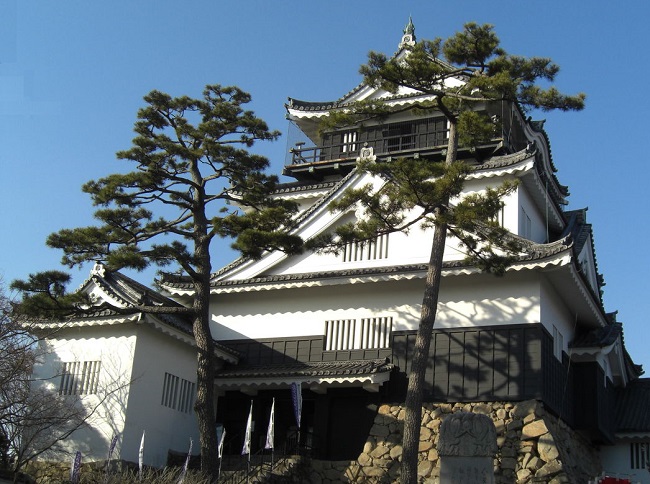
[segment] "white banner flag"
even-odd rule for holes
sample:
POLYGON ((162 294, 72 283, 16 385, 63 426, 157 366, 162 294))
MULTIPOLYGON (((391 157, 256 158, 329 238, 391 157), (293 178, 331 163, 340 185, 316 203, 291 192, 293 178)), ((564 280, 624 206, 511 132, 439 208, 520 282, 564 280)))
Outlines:
POLYGON ((273 398, 268 427, 265 446, 265 449, 274 449, 274 411, 275 399, 273 398))
POLYGON ((218 424, 217 427, 218 452, 218 458, 221 459, 223 454, 223 449, 226 431, 222 424, 218 424))
POLYGON ((253 403, 251 400, 251 405, 247 422, 243 446, 241 455, 250 454, 251 437, 252 429, 252 413, 253 403))
POLYGON ((143 468, 144 452, 145 436, 145 432, 143 429, 143 434, 141 440, 138 457, 139 470, 139 474, 141 477, 143 468))
POLYGON ((186 458, 180 477, 177 484, 183 484, 186 473, 190 462, 193 444, 192 439, 190 439, 188 454, 187 454, 186 458))

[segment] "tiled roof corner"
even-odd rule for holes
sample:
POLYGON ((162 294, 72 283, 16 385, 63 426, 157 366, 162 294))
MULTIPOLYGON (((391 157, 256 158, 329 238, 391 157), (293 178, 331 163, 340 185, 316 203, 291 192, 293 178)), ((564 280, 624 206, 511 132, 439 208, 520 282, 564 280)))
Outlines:
POLYGON ((640 378, 630 382, 625 388, 619 390, 616 400, 615 411, 616 432, 619 433, 631 432, 635 433, 646 432, 650 432, 650 378, 640 378))
POLYGON ((609 346, 614 343, 618 338, 622 336, 622 323, 613 323, 601 328, 597 328, 582 334, 577 335, 570 346, 573 348, 591 348, 596 347, 601 348, 609 346))

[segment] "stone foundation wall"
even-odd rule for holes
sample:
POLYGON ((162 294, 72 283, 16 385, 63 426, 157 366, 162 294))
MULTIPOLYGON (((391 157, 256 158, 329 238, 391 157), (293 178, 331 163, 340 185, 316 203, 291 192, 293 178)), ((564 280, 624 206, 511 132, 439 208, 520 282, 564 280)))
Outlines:
MULTIPOLYGON (((447 414, 463 411, 485 414, 492 418, 496 426, 498 450, 494 463, 496 484, 529 483, 584 483, 602 473, 596 450, 584 439, 556 417, 548 413, 540 402, 532 400, 518 403, 427 404, 423 407, 422 424, 420 434, 418 475, 421 483, 439 484, 439 457, 437 451, 440 424, 447 414)), ((310 482, 317 484, 326 484, 338 482, 372 483, 399 483, 399 469, 402 451, 401 447, 404 410, 402 406, 385 404, 378 407, 377 415, 363 450, 356 461, 312 461, 310 467, 310 482)))

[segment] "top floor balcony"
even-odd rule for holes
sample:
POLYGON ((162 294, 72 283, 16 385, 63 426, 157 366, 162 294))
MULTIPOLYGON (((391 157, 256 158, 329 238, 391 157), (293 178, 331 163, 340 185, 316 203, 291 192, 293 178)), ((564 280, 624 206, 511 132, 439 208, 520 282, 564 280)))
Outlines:
MULTIPOLYGON (((342 175, 353 169, 364 146, 373 147, 374 155, 381 159, 386 159, 390 157, 404 157, 419 156, 443 158, 448 142, 448 124, 446 118, 440 116, 428 118, 358 127, 327 132, 320 136, 320 145, 310 147, 305 141, 309 139, 305 135, 289 151, 284 170, 284 174, 300 180, 319 179, 331 175, 342 175)), ((458 156, 470 156, 478 159, 494 153, 495 148, 503 141, 503 137, 496 136, 493 141, 478 147, 461 149, 458 156)))
POLYGON ((365 145, 373 147, 375 154, 387 156, 396 155, 407 155, 427 149, 447 146, 448 130, 445 118, 434 118, 408 121, 329 132, 322 135, 321 146, 307 146, 302 142, 296 143, 295 147, 290 150, 291 157, 289 165, 303 165, 334 161, 355 160, 359 155, 360 149, 365 145))

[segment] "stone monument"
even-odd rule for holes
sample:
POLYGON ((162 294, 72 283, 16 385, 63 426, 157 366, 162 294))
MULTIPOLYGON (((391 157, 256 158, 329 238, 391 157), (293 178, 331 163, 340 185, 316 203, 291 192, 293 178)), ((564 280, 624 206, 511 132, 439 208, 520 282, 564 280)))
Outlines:
POLYGON ((486 415, 462 412, 450 415, 441 423, 438 450, 440 458, 440 484, 495 484, 493 465, 493 460, 497 451, 496 430, 493 421, 486 415))

